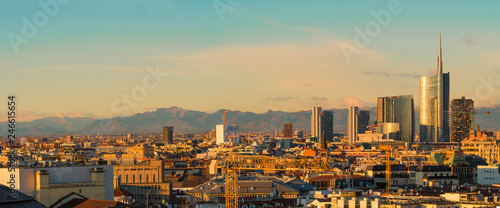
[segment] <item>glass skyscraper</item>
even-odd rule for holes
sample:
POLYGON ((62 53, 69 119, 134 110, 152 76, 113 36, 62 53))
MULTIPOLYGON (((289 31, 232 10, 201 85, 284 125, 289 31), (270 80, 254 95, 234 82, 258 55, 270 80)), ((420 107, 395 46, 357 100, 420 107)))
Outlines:
POLYGON ((370 123, 370 112, 368 111, 360 110, 356 112, 358 119, 357 117, 358 123, 358 131, 357 129, 358 134, 365 134, 365 130, 366 132, 370 123))
POLYGON ((414 103, 412 95, 400 95, 402 96, 379 97, 377 101, 377 124, 390 123, 399 123, 399 134, 398 139, 407 142, 414 142, 414 122, 415 118, 414 113, 414 103))
POLYGON ((421 77, 420 80, 420 142, 449 142, 450 133, 449 118, 449 94, 450 84, 449 73, 443 73, 441 42, 441 35, 440 33, 438 63, 437 74, 433 76, 421 77))

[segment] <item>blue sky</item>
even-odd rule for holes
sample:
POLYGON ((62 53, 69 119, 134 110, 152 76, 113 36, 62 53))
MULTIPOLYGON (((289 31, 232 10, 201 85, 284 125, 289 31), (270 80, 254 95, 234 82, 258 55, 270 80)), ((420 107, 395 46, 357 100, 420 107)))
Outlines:
POLYGON ((317 104, 325 108, 344 108, 351 104, 374 107, 377 96, 413 95, 418 107, 418 77, 429 75, 436 67, 439 30, 442 34, 444 71, 451 74, 451 99, 463 95, 476 98, 478 106, 490 106, 500 102, 500 26, 499 1, 493 1, 315 1, 283 1, 243 0, 238 4, 231 5, 227 0, 211 1, 187 1, 173 0, 161 1, 95 0, 58 2, 58 8, 37 31, 27 42, 19 45, 16 53, 9 35, 15 34, 23 37, 24 18, 33 23, 33 17, 45 12, 37 1, 1 0, 0 6, 0 63, 2 94, 16 94, 19 100, 18 108, 26 120, 53 115, 106 117, 131 114, 163 107, 176 106, 210 112, 223 108, 234 110, 263 112, 269 109, 291 111, 305 110, 317 104), (366 47, 358 47, 360 53, 353 54, 349 63, 341 49, 341 43, 356 47, 356 27, 365 32, 365 25, 374 23, 379 24, 380 30, 370 38, 366 47), (139 92, 145 78, 150 76, 147 67, 169 74, 162 77, 160 82, 142 92, 140 98, 127 103, 121 97, 139 92), (382 26, 371 13, 387 12, 393 3, 401 12, 392 13, 386 26, 382 26), (223 12, 221 20, 213 3, 231 7, 232 11, 223 12))

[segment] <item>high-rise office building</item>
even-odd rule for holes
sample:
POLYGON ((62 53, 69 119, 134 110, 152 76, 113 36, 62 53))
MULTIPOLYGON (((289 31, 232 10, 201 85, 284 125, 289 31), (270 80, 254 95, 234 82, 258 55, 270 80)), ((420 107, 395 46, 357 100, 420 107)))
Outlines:
POLYGON ((414 138, 414 123, 415 119, 414 112, 414 103, 412 95, 399 95, 401 96, 379 97, 377 101, 377 124, 390 123, 395 123, 399 124, 399 134, 396 138, 406 142, 413 142, 414 138))
POLYGON ((366 130, 367 132, 370 121, 370 113, 371 112, 367 111, 359 110, 361 111, 357 111, 358 127, 358 131, 357 129, 358 134, 365 134, 365 132, 366 130))
MULTIPOLYGON (((322 133, 321 137, 322 139, 321 140, 324 138, 327 141, 333 141, 333 122, 334 112, 332 111, 321 111, 320 114, 320 126, 322 133)), ((322 142, 324 141, 321 141, 320 140, 320 145, 322 142)))
POLYGON ((437 74, 433 76, 420 77, 420 142, 448 142, 450 134, 449 123, 449 104, 450 84, 449 73, 443 73, 442 53, 441 44, 441 35, 440 33, 439 44, 439 52, 438 59, 437 74))
POLYGON ((173 144, 173 131, 174 127, 172 126, 164 126, 162 132, 162 141, 168 144, 173 144))
POLYGON ((357 139, 358 129, 358 118, 357 114, 358 108, 357 106, 351 106, 349 107, 348 122, 348 138, 349 144, 355 144, 353 143, 359 139, 357 139))
POLYGON ((460 142, 466 138, 471 133, 469 132, 474 130, 473 122, 474 118, 474 101, 471 99, 465 99, 465 97, 461 97, 460 99, 453 99, 451 102, 451 123, 450 130, 451 134, 450 137, 450 141, 455 142, 460 142))
POLYGON ((286 138, 293 137, 293 124, 291 123, 283 123, 283 137, 286 138))
POLYGON ((216 125, 216 143, 217 145, 227 143, 239 144, 239 140, 240 134, 238 125, 230 125, 218 124, 220 125, 216 125))
POLYGON ((320 107, 314 107, 312 108, 311 121, 311 137, 321 138, 321 136, 320 113, 322 110, 322 108, 320 107))

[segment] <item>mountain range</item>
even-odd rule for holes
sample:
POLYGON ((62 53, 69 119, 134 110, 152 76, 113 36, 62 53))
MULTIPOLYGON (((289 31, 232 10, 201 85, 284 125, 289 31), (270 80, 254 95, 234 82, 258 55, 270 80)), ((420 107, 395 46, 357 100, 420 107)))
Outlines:
MULTIPOLYGON (((174 132, 194 132, 199 131, 206 132, 214 129, 216 125, 222 123, 222 112, 227 111, 224 109, 211 113, 193 110, 188 110, 176 107, 159 108, 154 111, 150 111, 125 117, 117 117, 106 119, 96 119, 88 117, 78 117, 74 118, 66 117, 49 117, 28 122, 17 122, 16 134, 21 136, 40 135, 86 134, 109 133, 123 134, 128 133, 157 133, 161 132, 163 126, 174 126, 174 132)), ((286 122, 292 122, 294 130, 300 130, 309 131, 310 127, 310 123, 311 111, 286 112, 270 110, 260 114, 251 112, 233 111, 229 111, 226 115, 226 124, 238 124, 241 131, 256 131, 269 133, 282 130, 282 124, 286 122)), ((500 105, 497 106, 478 108, 475 120, 476 124, 480 124, 482 129, 500 130, 500 105), (485 114, 486 110, 490 112, 490 116, 485 114)), ((326 109, 334 112, 334 132, 346 132, 348 109, 326 109)), ((7 137, 7 126, 4 121, 4 125, 0 125, 0 135, 7 137)), ((372 121, 376 118, 376 108, 364 108, 360 109, 370 111, 372 121)), ((418 108, 415 113, 416 117, 415 123, 418 131, 418 108)))

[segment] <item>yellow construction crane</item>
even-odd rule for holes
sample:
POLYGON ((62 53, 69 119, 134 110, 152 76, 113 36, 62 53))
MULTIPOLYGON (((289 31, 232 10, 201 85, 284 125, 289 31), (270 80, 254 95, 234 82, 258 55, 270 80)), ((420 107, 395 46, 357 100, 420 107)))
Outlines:
POLYGON ((286 159, 254 155, 235 155, 231 154, 218 166, 225 171, 225 192, 226 208, 239 208, 240 188, 238 182, 238 175, 241 170, 266 170, 289 171, 308 171, 327 172, 333 170, 324 159, 286 159))
POLYGON ((379 145, 379 149, 384 150, 386 153, 386 181, 387 179, 386 187, 386 191, 389 192, 391 191, 391 173, 392 175, 391 168, 391 163, 390 159, 392 155, 393 157, 394 151, 392 145, 379 145))

